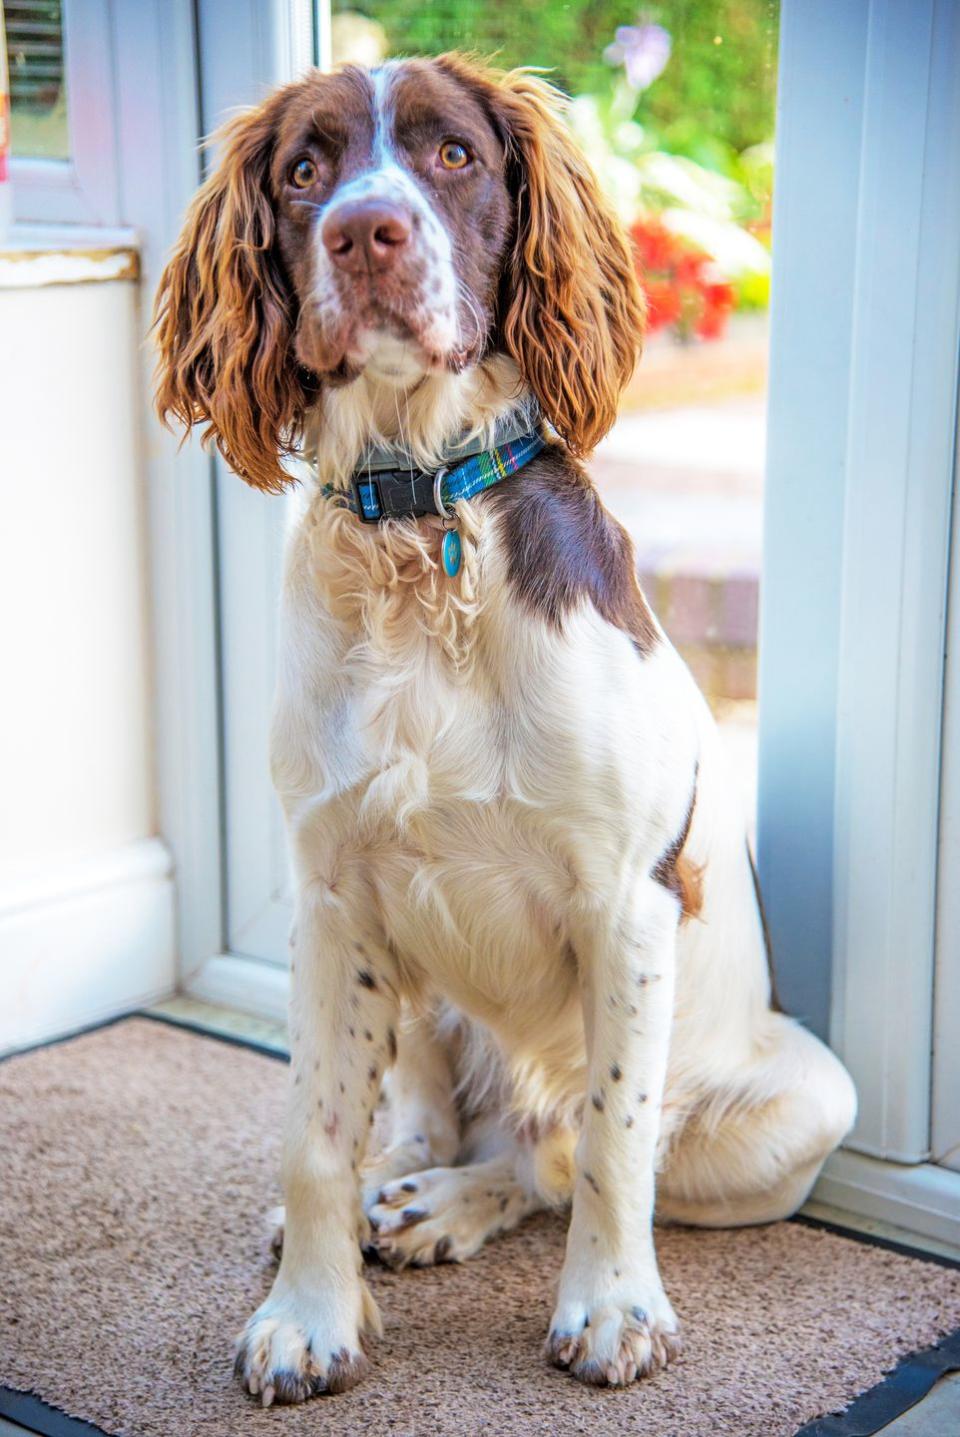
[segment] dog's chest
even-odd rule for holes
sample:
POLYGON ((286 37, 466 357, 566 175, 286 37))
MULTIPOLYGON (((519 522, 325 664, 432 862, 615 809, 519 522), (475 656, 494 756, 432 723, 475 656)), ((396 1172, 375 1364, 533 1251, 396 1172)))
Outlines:
POLYGON ((655 660, 641 663, 628 639, 589 610, 570 617, 561 633, 527 614, 498 579, 495 553, 487 563, 477 615, 456 613, 460 629, 451 643, 443 600, 432 575, 426 588, 360 587, 362 580, 328 583, 326 596, 291 605, 274 748, 274 773, 287 807, 300 865, 316 875, 333 874, 346 863, 361 866, 392 944, 403 960, 476 1015, 491 1017, 490 1006, 550 1001, 568 949, 567 921, 573 902, 603 903, 617 890, 621 868, 642 845, 659 854, 680 821, 663 810, 664 751, 670 730, 656 701, 655 660))

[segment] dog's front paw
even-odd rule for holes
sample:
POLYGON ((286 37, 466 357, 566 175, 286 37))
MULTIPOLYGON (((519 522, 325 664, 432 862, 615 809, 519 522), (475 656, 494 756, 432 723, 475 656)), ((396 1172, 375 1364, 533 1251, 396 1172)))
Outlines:
MULTIPOLYGON (((313 1302, 299 1293, 272 1293, 252 1316, 236 1341, 235 1373, 252 1396, 259 1397, 264 1407, 302 1402, 315 1395, 345 1392, 361 1380, 370 1365, 360 1342, 359 1323, 337 1318, 323 1298, 313 1302)), ((361 1298, 366 1327, 379 1332, 379 1316, 365 1288, 361 1298)))
POLYGON ((642 1288, 628 1295, 620 1283, 613 1283, 607 1296, 595 1291, 585 1302, 561 1295, 546 1344, 546 1354, 550 1361, 589 1385, 624 1386, 657 1372, 679 1355, 682 1345, 679 1324, 662 1290, 643 1293, 642 1288))

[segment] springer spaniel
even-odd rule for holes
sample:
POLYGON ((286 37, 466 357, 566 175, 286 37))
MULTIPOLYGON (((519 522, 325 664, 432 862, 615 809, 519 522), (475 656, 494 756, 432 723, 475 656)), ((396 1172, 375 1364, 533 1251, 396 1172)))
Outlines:
POLYGON ((285 490, 294 454, 311 466, 286 560, 272 773, 285 810, 298 887, 291 964, 292 1073, 284 1149, 285 1230, 276 1282, 238 1339, 237 1374, 264 1406, 350 1388, 368 1367, 362 1340, 380 1321, 362 1275, 361 1243, 396 1265, 460 1261, 540 1207, 573 1203, 547 1356, 586 1383, 621 1385, 658 1370, 681 1350, 678 1323, 657 1271, 652 1220, 724 1225, 770 1222, 794 1212, 855 1117, 854 1086, 834 1055, 774 1006, 750 856, 708 709, 637 587, 631 541, 603 507, 581 461, 610 427, 638 354, 644 310, 626 237, 562 120, 560 97, 543 80, 450 55, 307 75, 226 126, 221 162, 199 192, 161 283, 158 308, 160 414, 204 427, 234 471, 261 490, 285 490), (377 1157, 364 1156, 382 1084, 389 1100, 390 1135, 377 1157))

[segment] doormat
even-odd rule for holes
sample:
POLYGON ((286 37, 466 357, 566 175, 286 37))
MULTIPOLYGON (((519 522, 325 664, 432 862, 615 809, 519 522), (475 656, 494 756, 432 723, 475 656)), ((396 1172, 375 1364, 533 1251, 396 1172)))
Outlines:
POLYGON ((960 1326, 960 1270, 797 1222, 730 1231, 661 1230, 657 1246, 664 1281, 686 1332, 683 1358, 655 1379, 624 1390, 591 1390, 545 1364, 541 1353, 563 1255, 565 1222, 554 1215, 537 1216, 466 1264, 397 1272, 370 1265, 368 1275, 386 1330, 371 1348, 373 1370, 364 1384, 341 1396, 316 1398, 304 1407, 261 1410, 232 1377, 232 1338, 269 1288, 274 1268, 264 1218, 278 1200, 279 1144, 287 1068, 261 1052, 138 1016, 0 1062, 0 1412, 52 1437, 98 1431, 125 1437, 239 1437, 243 1434, 481 1434, 638 1434, 653 1437, 789 1437, 808 1424, 810 1437, 863 1437, 918 1399, 940 1371, 960 1364, 960 1342, 941 1341, 960 1326))

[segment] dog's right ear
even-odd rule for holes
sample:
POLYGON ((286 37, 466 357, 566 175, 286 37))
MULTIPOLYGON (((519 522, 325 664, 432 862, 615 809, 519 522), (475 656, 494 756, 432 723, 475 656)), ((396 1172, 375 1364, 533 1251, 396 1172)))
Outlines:
POLYGON ((291 480, 278 461, 296 447, 308 398, 293 349, 297 304, 280 260, 270 182, 270 167, 283 98, 283 92, 228 123, 218 134, 223 156, 191 204, 179 239, 160 282, 153 319, 159 351, 155 405, 164 424, 176 420, 187 427, 202 422, 204 444, 212 439, 228 464, 252 486, 279 493, 291 480))

